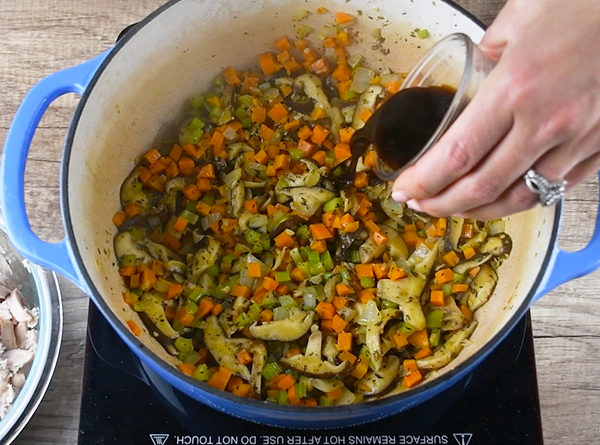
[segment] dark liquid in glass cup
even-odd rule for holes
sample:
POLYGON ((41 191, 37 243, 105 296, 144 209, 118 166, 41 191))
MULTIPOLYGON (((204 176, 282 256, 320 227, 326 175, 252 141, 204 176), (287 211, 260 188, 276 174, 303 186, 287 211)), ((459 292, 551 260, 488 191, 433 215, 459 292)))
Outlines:
MULTIPOLYGON (((402 90, 392 96, 373 114, 364 127, 357 131, 353 136, 350 142, 354 168, 359 157, 363 155, 372 143, 379 160, 392 170, 400 170, 420 153, 440 125, 453 100, 456 90, 448 86, 430 86, 428 87, 414 87, 402 90)), ((350 172, 356 170, 351 166, 350 172)))

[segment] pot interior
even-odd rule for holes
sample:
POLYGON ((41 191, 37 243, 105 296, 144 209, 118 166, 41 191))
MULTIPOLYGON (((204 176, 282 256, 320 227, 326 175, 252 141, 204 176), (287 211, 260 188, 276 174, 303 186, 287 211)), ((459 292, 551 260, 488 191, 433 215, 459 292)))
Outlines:
MULTIPOLYGON (((394 71, 407 72, 434 42, 452 32, 464 32, 477 43, 484 33, 479 25, 449 3, 405 0, 353 1, 310 0, 300 3, 289 0, 221 1, 181 0, 168 5, 145 21, 137 32, 125 37, 101 69, 81 103, 72 130, 71 144, 67 146, 65 161, 68 173, 64 196, 72 226, 67 228, 81 269, 86 276, 95 301, 122 322, 125 335, 131 336, 125 323, 130 318, 143 325, 136 314, 123 302, 122 293, 124 289, 113 252, 113 239, 116 229, 111 219, 120 208, 119 187, 134 166, 134 159, 151 148, 169 129, 178 124, 187 100, 207 89, 211 80, 226 67, 233 66, 242 69, 254 66, 259 54, 273 50, 272 42, 283 34, 294 37, 294 15, 300 7, 314 12, 302 22, 316 29, 332 21, 331 14, 316 15, 317 7, 324 6, 330 11, 344 11, 357 16, 355 43, 349 49, 350 53, 361 53, 372 68, 390 68, 394 71), (382 28, 383 50, 371 48, 373 28, 382 28), (412 35, 415 28, 428 29, 430 37, 422 40, 412 35)), ((506 228, 513 240, 513 253, 500 269, 499 283, 491 300, 474 315, 480 324, 472 337, 473 344, 463 350, 457 359, 437 374, 441 376, 457 367, 491 341, 517 313, 522 313, 531 298, 530 292, 540 275, 549 246, 555 237, 555 208, 538 208, 508 218, 506 228)), ((139 339, 155 354, 171 364, 176 361, 144 329, 139 339)), ((310 43, 320 50, 315 36, 310 43)))

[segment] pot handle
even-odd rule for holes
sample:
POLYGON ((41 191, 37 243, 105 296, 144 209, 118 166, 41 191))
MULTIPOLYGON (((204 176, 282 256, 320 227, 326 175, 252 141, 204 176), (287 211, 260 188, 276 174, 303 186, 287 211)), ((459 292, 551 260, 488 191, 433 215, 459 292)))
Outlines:
POLYGON ((16 249, 24 257, 44 267, 56 271, 86 290, 87 288, 72 260, 70 243, 66 237, 58 243, 50 243, 43 241, 33 233, 26 213, 24 195, 24 180, 26 160, 35 131, 48 106, 57 98, 67 93, 76 93, 82 95, 98 68, 111 51, 107 51, 79 65, 55 73, 41 80, 29 91, 16 113, 6 138, 0 168, 0 200, 5 221, 7 236, 16 249))
MULTIPOLYGON (((586 275, 596 270, 600 267, 600 209, 599 209, 593 234, 587 246, 576 252, 566 252, 561 249, 555 244, 546 276, 535 294, 533 301, 537 301, 540 297, 566 282, 573 279, 586 275)), ((600 180, 600 171, 598 174, 600 180)))

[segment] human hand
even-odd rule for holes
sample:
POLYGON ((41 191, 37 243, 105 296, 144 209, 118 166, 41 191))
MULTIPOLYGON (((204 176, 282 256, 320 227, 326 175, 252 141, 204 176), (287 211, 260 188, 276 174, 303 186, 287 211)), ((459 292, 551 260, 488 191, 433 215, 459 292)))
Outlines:
POLYGON ((397 178, 393 186, 393 198, 398 201, 407 201, 409 206, 436 216, 457 215, 485 220, 501 217, 533 207, 537 202, 537 196, 527 188, 523 176, 531 168, 551 182, 565 179, 570 188, 600 169, 600 2, 596 0, 509 0, 485 35, 479 47, 497 63, 471 102, 437 143, 397 178))

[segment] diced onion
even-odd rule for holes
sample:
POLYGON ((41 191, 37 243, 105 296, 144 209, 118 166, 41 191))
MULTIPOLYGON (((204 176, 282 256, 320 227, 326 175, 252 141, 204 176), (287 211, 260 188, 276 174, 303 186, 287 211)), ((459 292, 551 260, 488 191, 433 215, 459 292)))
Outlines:
POLYGON ((363 93, 370 85, 370 83, 374 76, 374 71, 363 67, 360 67, 356 69, 354 77, 352 82, 351 89, 359 93, 363 93))
POLYGON ((268 222, 268 218, 267 216, 262 214, 258 214, 248 221, 248 226, 253 229, 261 228, 266 226, 268 222))
POLYGON ((237 137, 237 133, 231 126, 227 126, 227 127, 223 133, 224 137, 228 140, 235 140, 237 137))
POLYGON ((491 235, 495 235, 499 233, 501 233, 505 231, 505 222, 502 220, 496 220, 490 223, 490 230, 489 234, 491 235))
POLYGON ((241 168, 236 168, 226 175, 223 179, 224 183, 228 188, 232 189, 235 185, 241 178, 242 176, 242 172, 241 168))
POLYGON ((365 326, 372 326, 377 324, 381 322, 381 315, 377 305, 374 300, 369 300, 369 302, 365 305, 363 310, 360 314, 356 320, 358 324, 365 326))
POLYGON ((212 213, 206 217, 202 218, 201 223, 202 228, 206 231, 210 226, 212 224, 221 220, 223 218, 222 217, 221 213, 212 213))

